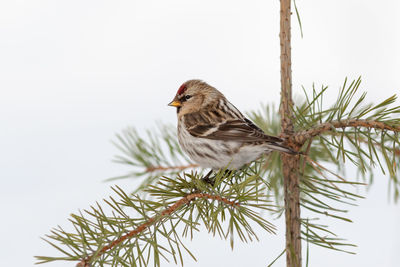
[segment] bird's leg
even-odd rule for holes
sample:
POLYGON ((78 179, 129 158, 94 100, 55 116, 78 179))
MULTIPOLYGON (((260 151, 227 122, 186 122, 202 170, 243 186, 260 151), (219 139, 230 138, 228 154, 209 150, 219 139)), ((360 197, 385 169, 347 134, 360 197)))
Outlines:
POLYGON ((228 170, 228 169, 224 171, 224 175, 226 176, 230 176, 234 171, 235 170, 228 170))
MULTIPOLYGON (((205 182, 209 184, 214 185, 215 181, 215 177, 216 175, 212 177, 209 176, 212 174, 213 170, 211 170, 201 179, 205 182)), ((228 170, 228 169, 224 171, 224 177, 227 177, 231 175, 236 171, 234 170, 228 170)))
POLYGON ((212 179, 211 180, 209 176, 212 174, 213 170, 211 169, 202 179, 203 181, 212 185, 214 184, 214 181, 212 179))

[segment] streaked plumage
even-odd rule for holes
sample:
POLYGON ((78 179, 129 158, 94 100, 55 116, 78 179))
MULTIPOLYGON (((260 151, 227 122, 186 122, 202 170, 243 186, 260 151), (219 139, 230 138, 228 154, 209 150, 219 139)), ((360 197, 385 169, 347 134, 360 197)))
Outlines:
POLYGON ((243 116, 241 112, 227 100, 223 94, 213 87, 199 80, 189 80, 180 87, 174 99, 169 105, 177 107, 178 123, 178 136, 179 142, 182 148, 193 161, 204 167, 209 167, 213 169, 218 169, 223 168, 229 165, 228 169, 237 169, 267 153, 275 150, 287 153, 294 154, 295 152, 282 144, 283 140, 277 137, 267 135, 259 128, 249 120, 243 116))

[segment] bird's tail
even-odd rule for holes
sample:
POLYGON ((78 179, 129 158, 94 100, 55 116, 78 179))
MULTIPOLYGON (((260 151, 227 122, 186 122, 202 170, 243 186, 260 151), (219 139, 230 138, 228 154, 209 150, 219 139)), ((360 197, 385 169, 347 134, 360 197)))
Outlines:
POLYGON ((268 146, 268 148, 274 151, 276 151, 283 152, 288 154, 295 155, 299 154, 300 153, 295 151, 289 147, 279 143, 269 143, 268 146))

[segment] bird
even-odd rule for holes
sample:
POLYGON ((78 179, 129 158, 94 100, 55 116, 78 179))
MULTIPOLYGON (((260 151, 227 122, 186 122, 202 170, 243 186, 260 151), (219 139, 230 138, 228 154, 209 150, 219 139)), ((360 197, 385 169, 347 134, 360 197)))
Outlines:
POLYGON ((178 141, 182 149, 189 157, 193 161, 204 168, 210 168, 215 171, 221 169, 236 170, 270 152, 277 151, 292 154, 298 154, 293 150, 284 144, 284 140, 278 137, 265 134, 262 130, 246 117, 231 103, 227 99, 222 93, 212 86, 201 80, 193 79, 185 82, 180 86, 174 98, 168 105, 177 108, 177 131, 178 141))

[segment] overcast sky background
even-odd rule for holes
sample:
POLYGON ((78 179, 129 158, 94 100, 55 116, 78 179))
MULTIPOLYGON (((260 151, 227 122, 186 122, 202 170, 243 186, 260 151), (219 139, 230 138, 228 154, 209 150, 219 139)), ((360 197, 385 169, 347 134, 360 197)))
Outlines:
MULTIPOLYGON (((126 168, 110 162, 117 151, 110 141, 125 127, 133 126, 142 131, 156 126, 156 122, 176 123, 176 111, 165 105, 171 100, 181 83, 190 78, 200 78, 217 87, 242 111, 258 108, 259 103, 279 102, 280 87, 279 64, 279 1, 187 0, 106 1, 2 0, 0 4, 0 205, 1 210, 0 233, 1 266, 33 266, 35 255, 54 255, 55 251, 40 239, 55 225, 67 225, 68 215, 110 195, 112 183, 103 183, 104 179, 126 173, 126 168)), ((301 94, 301 84, 309 90, 313 82, 330 86, 329 94, 333 103, 338 89, 346 76, 352 79, 363 76, 362 89, 368 92, 368 100, 377 101, 400 92, 400 2, 396 0, 372 1, 361 0, 331 1, 297 0, 305 35, 301 40, 297 21, 293 16, 293 82, 295 94, 301 94)), ((374 186, 367 192, 359 191, 367 197, 351 210, 352 224, 335 223, 332 227, 341 236, 358 245, 355 256, 312 247, 309 266, 398 266, 398 252, 400 248, 400 207, 388 202, 387 192, 388 178, 377 172, 374 186)), ((204 232, 187 244, 199 259, 197 263, 188 258, 184 266, 266 266, 284 247, 284 229, 282 220, 276 222, 279 233, 275 236, 261 234, 262 241, 248 244, 237 243, 234 252, 230 250, 229 242, 216 240, 204 232)), ((133 181, 116 182, 128 192, 138 184, 133 181)), ((47 266, 74 266, 70 263, 58 262, 47 266)), ((275 266, 285 266, 283 257, 275 266)))

